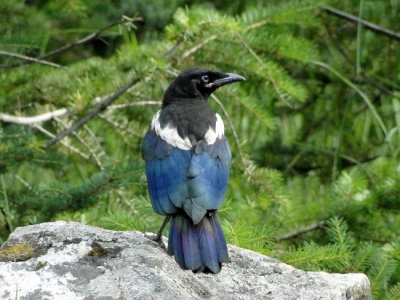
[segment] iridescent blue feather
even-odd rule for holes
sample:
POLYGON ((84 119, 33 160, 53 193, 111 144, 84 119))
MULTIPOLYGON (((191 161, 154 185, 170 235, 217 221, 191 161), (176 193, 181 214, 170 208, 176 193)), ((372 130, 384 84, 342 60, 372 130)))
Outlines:
POLYGON ((142 155, 144 159, 149 192, 153 209, 161 215, 172 215, 172 219, 169 238, 168 251, 182 268, 197 271, 209 270, 215 273, 219 272, 221 263, 228 261, 228 254, 226 244, 218 218, 215 210, 221 206, 227 186, 229 174, 231 157, 229 146, 225 138, 219 139, 212 145, 200 144, 193 150, 184 150, 173 147, 160 138, 154 131, 150 130, 145 136, 142 148, 142 155))

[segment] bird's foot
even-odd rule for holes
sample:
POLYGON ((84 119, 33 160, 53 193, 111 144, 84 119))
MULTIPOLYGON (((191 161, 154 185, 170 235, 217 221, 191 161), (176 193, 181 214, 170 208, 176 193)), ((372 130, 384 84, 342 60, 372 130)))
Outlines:
POLYGON ((146 237, 151 240, 155 242, 162 248, 167 251, 165 243, 163 241, 163 237, 161 235, 157 234, 158 235, 150 234, 145 234, 146 237))
POLYGON ((164 250, 167 250, 165 245, 162 239, 162 234, 163 230, 171 218, 171 216, 166 216, 159 230, 155 236, 153 235, 146 235, 150 240, 154 241, 160 245, 164 250))

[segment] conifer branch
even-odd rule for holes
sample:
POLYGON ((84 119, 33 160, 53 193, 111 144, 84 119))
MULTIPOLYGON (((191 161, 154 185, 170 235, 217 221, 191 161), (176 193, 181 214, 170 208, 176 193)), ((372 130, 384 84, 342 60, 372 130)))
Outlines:
POLYGON ((48 53, 43 56, 46 57, 61 53, 74 47, 88 42, 94 39, 99 37, 103 32, 115 26, 126 23, 131 23, 139 21, 142 21, 142 18, 129 18, 125 16, 122 16, 121 20, 111 23, 103 27, 97 31, 93 33, 89 34, 89 35, 74 42, 63 46, 48 53))
POLYGON ((215 40, 218 36, 215 34, 210 36, 201 42, 190 49, 184 52, 181 57, 180 60, 184 60, 185 59, 191 55, 196 52, 207 44, 213 40, 215 40))
POLYGON ((320 229, 324 228, 326 222, 325 221, 321 221, 316 223, 315 223, 305 227, 300 228, 288 233, 276 238, 276 241, 281 241, 291 239, 300 236, 301 234, 320 229))
POLYGON ((114 127, 119 134, 120 129, 134 136, 138 137, 142 137, 142 134, 137 133, 131 130, 120 124, 108 117, 104 114, 99 114, 99 118, 100 118, 108 123, 114 127))
POLYGON ((365 20, 361 19, 356 16, 350 14, 334 8, 330 6, 323 6, 323 10, 330 14, 347 20, 354 23, 360 24, 367 29, 372 31, 389 37, 400 41, 400 33, 387 29, 378 25, 365 20))
MULTIPOLYGON (((399 97, 393 92, 394 87, 387 86, 387 83, 383 83, 376 80, 368 75, 363 71, 361 70, 360 74, 363 79, 374 86, 375 87, 386 94, 390 95, 395 98, 399 97)), ((330 30, 327 27, 327 31, 326 31, 333 42, 334 45, 337 50, 341 55, 348 63, 353 64, 353 62, 350 58, 348 54, 341 46, 339 42, 330 30)), ((362 111, 364 111, 368 106, 367 107, 366 105, 362 107, 362 111)))
POLYGON ((183 36, 181 36, 178 40, 174 46, 165 53, 165 57, 168 59, 172 59, 175 55, 180 46, 183 44, 184 40, 183 36))
POLYGON ((16 179, 22 183, 28 190, 32 190, 34 188, 31 185, 18 175, 16 174, 14 175, 16 179))
POLYGON ((107 97, 102 101, 84 117, 75 122, 71 127, 57 135, 56 137, 52 139, 46 144, 46 148, 47 148, 56 143, 65 137, 71 134, 80 127, 85 124, 97 115, 102 111, 106 109, 109 105, 123 94, 138 83, 139 79, 135 78, 130 82, 126 85, 107 97))
MULTIPOLYGON (((67 67, 54 63, 47 61, 44 60, 40 58, 29 57, 29 56, 19 54, 6 51, 0 51, 0 55, 12 57, 24 60, 25 62, 18 65, 35 62, 36 63, 45 65, 57 68, 67 69, 67 67)), ((4 66, 0 66, 0 68, 4 68, 4 66)))
POLYGON ((141 106, 160 106, 162 103, 162 101, 153 100, 149 100, 147 101, 140 101, 127 103, 123 104, 111 105, 108 107, 108 110, 113 110, 122 109, 130 107, 141 106))
MULTIPOLYGON (((77 154, 83 158, 87 160, 91 160, 90 159, 89 155, 86 154, 81 152, 81 151, 65 142, 66 141, 63 141, 59 142, 69 150, 77 154)), ((37 124, 32 124, 31 126, 51 138, 53 138, 56 136, 39 125, 37 124)))
POLYGON ((240 157, 243 165, 246 169, 247 165, 245 161, 243 153, 237 133, 233 123, 229 115, 222 102, 213 94, 211 94, 211 96, 216 102, 223 112, 228 121, 230 127, 232 131, 239 154, 240 157))
POLYGON ((319 61, 313 61, 312 63, 316 65, 320 66, 328 70, 338 77, 341 80, 347 85, 357 92, 361 97, 370 110, 372 114, 380 126, 382 130, 385 135, 386 138, 388 134, 388 131, 385 124, 380 116, 378 112, 367 95, 352 82, 346 77, 344 76, 338 71, 329 65, 319 61))
MULTIPOLYGON (((287 100, 282 92, 278 87, 270 71, 267 72, 268 77, 272 84, 276 92, 281 100, 291 108, 293 108, 293 105, 287 100)), ((248 52, 255 58, 260 65, 264 65, 264 63, 260 57, 257 54, 244 40, 240 34, 237 34, 238 37, 240 41, 248 52)))
MULTIPOLYGON (((87 150, 90 154, 90 155, 94 160, 96 164, 99 168, 100 170, 104 170, 104 168, 99 158, 94 151, 89 145, 77 132, 73 132, 72 134, 87 150)), ((54 119, 65 128, 67 128, 66 124, 59 119, 57 118, 54 119)))
POLYGON ((98 166, 100 170, 104 170, 103 164, 101 162, 99 157, 98 157, 94 151, 89 145, 77 132, 72 132, 73 136, 85 147, 90 154, 90 155, 94 160, 97 166, 98 166))
MULTIPOLYGON (((40 63, 40 61, 44 62, 43 59, 61 53, 79 45, 81 45, 99 37, 103 32, 115 26, 126 23, 131 23, 135 22, 142 21, 142 18, 129 18, 125 16, 122 16, 121 20, 111 23, 103 27, 97 31, 90 34, 74 42, 65 45, 52 51, 40 56, 36 58, 28 57, 24 59, 27 60, 21 63, 5 65, 0 65, 0 68, 9 68, 18 67, 23 65, 32 63, 33 62, 40 63)), ((50 62, 45 63, 48 64, 57 65, 58 67, 67 68, 50 62)), ((0 52, 5 52, 4 50, 0 52)))
POLYGON ((64 115, 69 112, 66 108, 62 108, 60 109, 35 116, 29 117, 24 117, 16 116, 5 114, 0 113, 0 121, 22 125, 30 125, 50 120, 54 118, 59 117, 64 115))
POLYGON ((10 205, 8 199, 8 197, 5 183, 3 174, 0 176, 0 180, 2 184, 3 201, 4 205, 0 206, 1 211, 4 216, 6 223, 7 229, 9 229, 11 233, 14 229, 11 218, 10 205))
POLYGON ((104 148, 102 146, 98 138, 95 133, 91 130, 89 126, 85 125, 83 127, 84 129, 89 135, 92 139, 99 150, 101 152, 98 155, 98 157, 106 156, 106 152, 104 148))

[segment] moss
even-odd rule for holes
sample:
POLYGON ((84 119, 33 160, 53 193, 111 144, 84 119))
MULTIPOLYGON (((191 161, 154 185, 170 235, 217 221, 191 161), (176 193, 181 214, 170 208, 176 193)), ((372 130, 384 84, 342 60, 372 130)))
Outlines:
POLYGON ((35 247, 30 244, 25 242, 20 242, 22 243, 8 244, 4 245, 0 250, 0 261, 24 261, 36 256, 37 256, 37 252, 35 247))
POLYGON ((105 256, 108 254, 108 251, 102 247, 99 243, 95 242, 92 245, 92 249, 87 255, 90 257, 97 258, 105 256))
POLYGON ((103 247, 102 245, 95 241, 91 244, 92 250, 89 251, 87 255, 87 258, 93 261, 97 259, 102 258, 106 256, 111 257, 116 257, 121 250, 122 249, 118 247, 108 248, 103 247))

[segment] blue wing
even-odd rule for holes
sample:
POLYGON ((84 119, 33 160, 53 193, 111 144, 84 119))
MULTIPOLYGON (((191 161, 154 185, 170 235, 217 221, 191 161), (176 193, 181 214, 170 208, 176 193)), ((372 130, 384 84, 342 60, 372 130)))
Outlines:
POLYGON ((202 219, 208 210, 218 209, 222 203, 227 186, 231 160, 231 154, 227 140, 223 137, 222 139, 217 139, 215 143, 211 145, 200 143, 192 150, 185 150, 179 149, 170 145, 159 137, 152 129, 146 135, 142 147, 142 155, 145 161, 145 166, 149 192, 153 209, 158 213, 162 215, 166 215, 173 214, 183 209, 196 225, 202 219))

